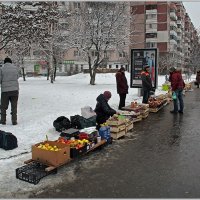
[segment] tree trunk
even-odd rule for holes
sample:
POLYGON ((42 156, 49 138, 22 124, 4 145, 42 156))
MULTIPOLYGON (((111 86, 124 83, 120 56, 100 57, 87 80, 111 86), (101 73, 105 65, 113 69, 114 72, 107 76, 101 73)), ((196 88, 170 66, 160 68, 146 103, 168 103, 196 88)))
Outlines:
POLYGON ((90 83, 91 85, 95 85, 95 82, 96 70, 92 68, 91 59, 90 55, 88 55, 88 63, 89 67, 90 79, 90 83))
POLYGON ((57 61, 55 57, 53 57, 54 65, 54 78, 53 78, 55 82, 57 68, 57 61))
POLYGON ((96 70, 93 70, 93 71, 90 78, 90 83, 91 85, 95 85, 95 80, 96 74, 96 70))
POLYGON ((52 54, 50 55, 49 66, 50 80, 51 83, 55 82, 54 81, 54 76, 53 63, 53 58, 52 54))
POLYGON ((25 71, 23 66, 22 68, 22 72, 23 80, 26 81, 25 76, 25 71))
POLYGON ((24 59, 22 57, 21 61, 22 67, 22 72, 23 80, 26 81, 25 76, 24 63, 24 59))
POLYGON ((47 72, 47 80, 49 80, 50 70, 48 65, 47 72))

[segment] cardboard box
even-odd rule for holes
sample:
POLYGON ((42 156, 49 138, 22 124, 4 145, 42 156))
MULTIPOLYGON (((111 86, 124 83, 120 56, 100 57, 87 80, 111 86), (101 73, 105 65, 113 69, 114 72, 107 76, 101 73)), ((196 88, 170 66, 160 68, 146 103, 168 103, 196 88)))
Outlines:
POLYGON ((42 163, 50 166, 54 166, 57 167, 66 163, 70 160, 70 146, 66 144, 59 143, 54 141, 49 141, 45 142, 41 142, 36 144, 32 146, 32 160, 38 161, 42 163), (44 144, 47 143, 52 146, 56 146, 55 145, 59 148, 61 148, 61 150, 57 151, 52 151, 41 149, 36 146, 39 146, 40 144, 44 144))

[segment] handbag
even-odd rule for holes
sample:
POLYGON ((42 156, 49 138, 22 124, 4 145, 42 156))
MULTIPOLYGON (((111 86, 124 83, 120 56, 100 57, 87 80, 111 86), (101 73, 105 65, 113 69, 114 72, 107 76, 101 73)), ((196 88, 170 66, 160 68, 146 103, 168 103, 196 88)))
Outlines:
POLYGON ((173 92, 172 95, 172 99, 174 100, 178 99, 177 98, 176 92, 173 92))

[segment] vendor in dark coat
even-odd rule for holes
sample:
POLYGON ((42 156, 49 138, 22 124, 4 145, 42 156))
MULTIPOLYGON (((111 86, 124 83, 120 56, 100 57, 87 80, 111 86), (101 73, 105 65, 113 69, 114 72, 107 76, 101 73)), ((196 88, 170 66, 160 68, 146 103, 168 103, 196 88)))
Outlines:
POLYGON ((94 111, 95 111, 97 116, 96 115, 96 120, 97 125, 96 127, 98 131, 100 127, 100 124, 102 124, 106 122, 109 118, 110 117, 114 115, 115 113, 116 115, 116 111, 109 106, 108 101, 111 97, 111 92, 109 91, 105 91, 104 93, 99 95, 96 100, 97 100, 97 102, 96 107, 94 111))
POLYGON ((200 80, 200 69, 198 72, 197 70, 196 78, 196 82, 197 88, 199 88, 200 80))
POLYGON ((142 103, 143 103, 147 104, 148 102, 148 100, 150 96, 150 92, 155 90, 152 87, 152 82, 149 71, 150 68, 147 64, 144 68, 144 69, 141 73, 142 84, 143 94, 143 99, 142 103))
POLYGON ((125 68, 123 67, 121 67, 116 74, 117 91, 118 95, 119 93, 120 100, 118 109, 120 109, 121 111, 122 107, 126 107, 125 106, 126 95, 128 94, 128 85, 127 80, 125 74, 125 68))

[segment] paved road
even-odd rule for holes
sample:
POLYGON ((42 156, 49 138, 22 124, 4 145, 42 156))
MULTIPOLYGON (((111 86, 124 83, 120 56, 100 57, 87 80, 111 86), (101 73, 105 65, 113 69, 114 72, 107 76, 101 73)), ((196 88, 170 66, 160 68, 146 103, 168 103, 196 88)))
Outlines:
POLYGON ((62 184, 58 185, 53 188, 48 188, 39 194, 30 196, 36 198, 200 198, 200 107, 200 89, 195 91, 186 93, 185 102, 185 111, 183 115, 178 114, 174 115, 169 112, 173 104, 168 105, 164 109, 157 113, 151 113, 149 117, 143 121, 135 124, 134 130, 129 136, 114 143, 99 151, 95 152, 72 164, 73 166, 74 180, 69 181, 67 177, 71 166, 65 167, 66 173, 66 177, 62 177, 62 184))

